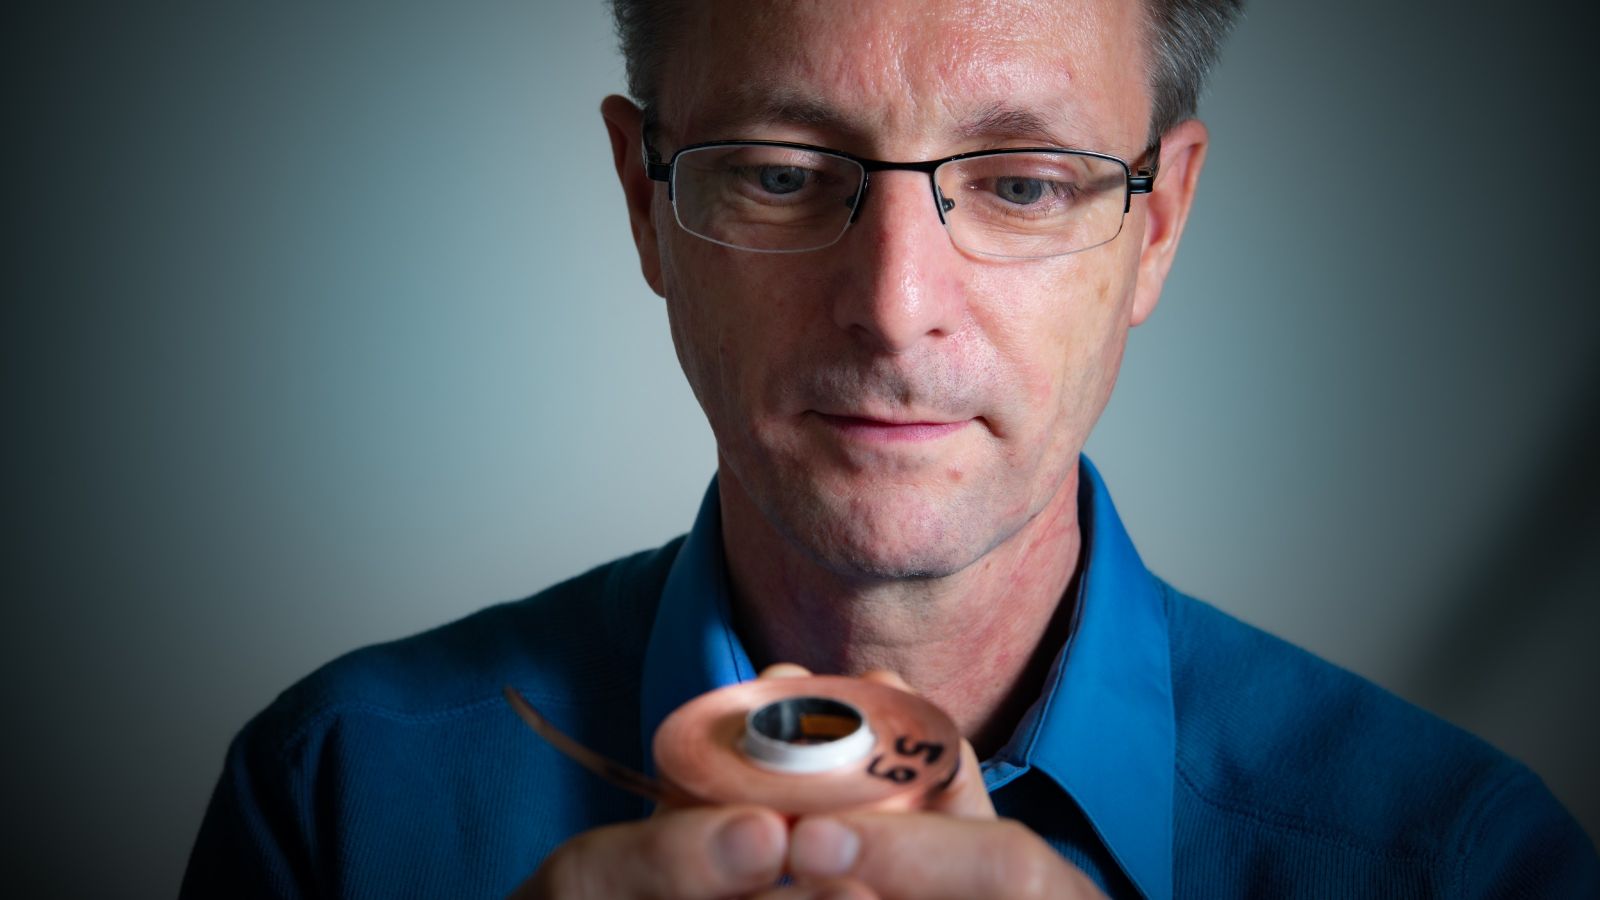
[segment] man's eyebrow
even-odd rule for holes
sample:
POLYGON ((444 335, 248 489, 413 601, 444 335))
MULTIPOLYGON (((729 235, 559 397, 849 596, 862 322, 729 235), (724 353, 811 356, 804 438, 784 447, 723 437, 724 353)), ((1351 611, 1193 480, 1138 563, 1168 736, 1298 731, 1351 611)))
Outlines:
POLYGON ((1034 141, 1052 146, 1070 146, 1049 119, 1031 110, 1007 105, 1002 103, 996 103, 983 108, 975 115, 964 120, 957 130, 963 138, 1005 138, 1034 141))
MULTIPOLYGON (((840 110, 814 96, 797 92, 764 90, 752 85, 737 92, 713 114, 700 123, 701 130, 718 135, 742 127, 784 124, 810 128, 851 137, 864 137, 871 133, 874 123, 873 118, 840 110)), ((1029 141, 1043 145, 1071 147, 1062 134, 1064 129, 1050 118, 1032 110, 995 101, 962 119, 953 132, 960 139, 1003 139, 1029 141)))
POLYGON ((700 124, 701 129, 711 133, 746 126, 786 124, 816 128, 822 130, 853 135, 863 132, 867 123, 860 118, 833 108, 816 97, 794 92, 765 90, 754 85, 735 92, 720 108, 717 114, 708 116, 700 124))

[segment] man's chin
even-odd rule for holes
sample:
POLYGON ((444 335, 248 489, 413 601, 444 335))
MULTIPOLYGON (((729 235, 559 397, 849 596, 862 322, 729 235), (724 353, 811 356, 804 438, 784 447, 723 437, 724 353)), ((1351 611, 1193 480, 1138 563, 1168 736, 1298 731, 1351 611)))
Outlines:
POLYGON ((936 579, 952 575, 972 564, 991 547, 972 526, 987 520, 985 516, 971 516, 970 504, 943 497, 923 497, 902 489, 891 498, 854 495, 846 501, 815 501, 797 515, 784 517, 794 524, 788 536, 822 567, 845 579, 864 580, 936 579))
POLYGON ((924 553, 891 555, 845 549, 816 560, 825 568, 843 580, 854 582, 925 581, 937 580, 956 574, 966 567, 971 561, 958 562, 924 553))

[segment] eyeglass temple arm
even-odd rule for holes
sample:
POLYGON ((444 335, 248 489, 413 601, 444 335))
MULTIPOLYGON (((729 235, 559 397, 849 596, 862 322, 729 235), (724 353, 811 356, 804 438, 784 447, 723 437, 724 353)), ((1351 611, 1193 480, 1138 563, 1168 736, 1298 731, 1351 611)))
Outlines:
POLYGON ((1159 170, 1161 142, 1157 141, 1148 148, 1143 156, 1149 157, 1149 164, 1135 169, 1128 179, 1128 194, 1149 194, 1153 189, 1155 180, 1159 170))
POLYGON ((645 129, 641 129, 641 142, 646 176, 652 180, 668 183, 670 192, 670 181, 671 165, 661 161, 660 155, 650 143, 645 129))

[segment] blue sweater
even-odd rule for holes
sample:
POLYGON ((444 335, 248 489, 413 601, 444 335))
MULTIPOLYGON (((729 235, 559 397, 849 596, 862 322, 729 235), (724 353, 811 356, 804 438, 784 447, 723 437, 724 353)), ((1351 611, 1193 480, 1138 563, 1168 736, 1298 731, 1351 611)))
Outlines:
MULTIPOLYGON (((1140 563, 1098 476, 1085 460, 1080 498, 1085 558, 1078 581, 1079 618, 1042 695, 983 771, 998 810, 1030 826, 1115 897, 1600 897, 1600 865, 1591 842, 1531 772, 1491 747, 1368 683, 1169 588, 1140 563)), ((731 625, 714 483, 692 533, 657 550, 618 560, 523 601, 497 606, 431 632, 346 655, 285 692, 234 740, 182 886, 184 897, 500 897, 511 891, 561 841, 582 830, 648 814, 643 802, 586 773, 526 730, 501 697, 502 685, 515 685, 568 734, 627 767, 649 770, 646 748, 655 726, 673 707, 704 690, 751 677, 754 671, 731 625)))

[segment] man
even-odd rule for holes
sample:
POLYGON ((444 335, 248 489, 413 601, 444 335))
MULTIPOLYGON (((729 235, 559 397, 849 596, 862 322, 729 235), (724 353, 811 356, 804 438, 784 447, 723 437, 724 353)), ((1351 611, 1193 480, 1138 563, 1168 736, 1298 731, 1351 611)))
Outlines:
POLYGON ((1593 896, 1600 886, 1594 849, 1533 775, 1494 751, 1370 686, 1181 596, 1144 570, 1082 448, 1112 389, 1129 329, 1153 314, 1206 158, 1207 130, 1191 116, 1199 78, 1234 10, 1226 3, 1109 0, 649 3, 616 3, 636 104, 614 96, 601 105, 645 280, 665 299, 678 356, 718 440, 718 473, 689 537, 428 634, 349 655, 291 689, 236 740, 192 860, 185 893, 302 895, 785 896, 1593 896), (682 701, 775 663, 771 678, 807 669, 903 682, 947 711, 970 741, 961 775, 930 812, 805 817, 792 824, 759 807, 659 812, 587 775, 526 732, 500 699, 500 685, 514 684, 572 736, 619 763, 642 768, 653 728, 682 701))

